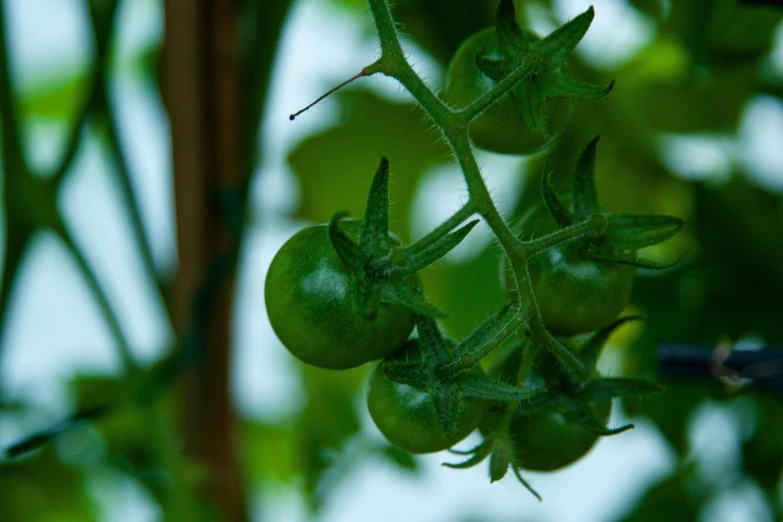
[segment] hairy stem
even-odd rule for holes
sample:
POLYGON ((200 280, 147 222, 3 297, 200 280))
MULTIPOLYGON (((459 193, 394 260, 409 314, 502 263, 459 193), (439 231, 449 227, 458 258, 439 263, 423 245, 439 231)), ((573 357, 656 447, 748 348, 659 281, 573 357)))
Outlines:
POLYGON ((493 232, 504 251, 511 259, 520 301, 520 324, 527 321, 532 333, 538 342, 550 351, 574 373, 581 376, 587 374, 584 366, 573 354, 547 331, 539 312, 527 267, 527 260, 537 253, 556 244, 596 231, 606 225, 598 220, 590 220, 568 228, 559 233, 526 243, 516 237, 498 211, 483 179, 468 136, 468 123, 504 95, 529 73, 528 67, 523 63, 511 74, 496 84, 492 90, 461 111, 453 111, 438 98, 416 73, 407 60, 399 39, 387 0, 368 0, 380 41, 382 55, 380 61, 383 74, 398 80, 409 92, 441 130, 452 149, 462 169, 469 195, 469 204, 484 220, 493 232))

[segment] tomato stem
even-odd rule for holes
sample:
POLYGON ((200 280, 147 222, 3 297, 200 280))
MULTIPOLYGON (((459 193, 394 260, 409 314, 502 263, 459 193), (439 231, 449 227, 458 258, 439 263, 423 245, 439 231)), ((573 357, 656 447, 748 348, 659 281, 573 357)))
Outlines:
MULTIPOLYGON (((560 242, 584 235, 605 225, 590 220, 565 231, 562 235, 555 235, 554 240, 542 238, 531 248, 518 239, 498 211, 481 174, 468 134, 468 122, 508 92, 529 73, 528 68, 523 64, 496 85, 491 91, 463 110, 454 111, 441 101, 415 71, 405 57, 388 4, 388 0, 368 0, 380 41, 382 55, 379 61, 382 73, 399 81, 411 94, 441 131, 452 149, 460 165, 468 189, 469 201, 463 209, 477 212, 492 230, 502 248, 511 259, 520 303, 520 323, 528 322, 536 339, 574 373, 581 376, 587 373, 581 362, 546 330, 538 308, 527 267, 527 260, 535 254, 560 242)), ((436 233, 443 233, 446 227, 436 228, 436 233)))

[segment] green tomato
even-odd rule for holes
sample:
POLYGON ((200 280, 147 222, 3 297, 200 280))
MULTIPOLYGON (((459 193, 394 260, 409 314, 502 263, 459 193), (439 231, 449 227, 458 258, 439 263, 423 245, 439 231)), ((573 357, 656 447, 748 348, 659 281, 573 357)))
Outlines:
MULTIPOLYGON (((577 425, 572 413, 556 411, 551 413, 527 416, 514 415, 511 420, 509 430, 515 464, 524 469, 535 471, 553 471, 569 465, 580 459, 590 451, 598 439, 597 435, 586 430, 577 425)), ((589 405, 598 420, 607 425, 611 412, 611 400, 589 405)))
MULTIPOLYGON (((417 388, 389 380, 383 370, 383 362, 375 369, 370 382, 367 400, 369 412, 375 424, 386 438, 392 443, 412 453, 429 453, 448 449, 468 436, 478 425, 484 413, 486 401, 470 398, 461 398, 454 431, 446 433, 438 422, 435 400, 430 390, 417 388)), ((392 359, 411 361, 421 359, 421 350, 418 339, 411 339, 394 355, 392 359)), ((478 363, 473 371, 482 372, 478 363)))
MULTIPOLYGON (((528 265, 531 281, 541 315, 547 328, 555 335, 569 336, 596 330, 608 325, 617 317, 630 301, 636 269, 629 265, 592 260, 572 244, 565 243, 545 250, 529 260, 528 265)), ((521 227, 526 233, 538 236, 556 231, 558 226, 545 207, 536 207, 523 221, 521 227)), ((518 302, 509 260, 506 257, 504 285, 512 300, 518 302)))
MULTIPOLYGON (((387 356, 401 346, 408 338, 415 324, 414 313, 399 306, 380 304, 377 315, 371 320, 362 316, 354 303, 352 288, 352 276, 336 252, 329 238, 327 225, 306 227, 288 240, 276 254, 270 266, 265 283, 265 299, 269 320, 280 341, 294 356, 311 365, 331 369, 347 369, 387 356)), ((353 240, 358 239, 362 221, 342 220, 340 229, 353 240)), ((413 275, 408 280, 413 288, 421 287, 418 275, 413 275)), ((391 235, 393 244, 400 245, 400 240, 391 235)))
MULTIPOLYGON (((471 122, 469 129, 470 136, 476 146, 489 151, 508 154, 532 154, 545 148, 568 123, 571 113, 571 102, 565 98, 545 99, 548 135, 535 132, 527 127, 521 112, 521 100, 530 82, 523 79, 508 93, 497 101, 479 116, 471 122)), ((476 60, 483 52, 487 58, 499 58, 499 50, 495 28, 487 28, 466 39, 456 52, 448 67, 446 87, 442 94, 442 99, 450 105, 459 109, 466 107, 493 88, 497 83, 479 69, 476 60)), ((539 36, 527 31, 528 38, 538 40, 539 36)))
MULTIPOLYGON (((572 464, 588 453, 597 441, 599 436, 579 426, 573 401, 578 395, 578 390, 563 373, 558 362, 541 353, 529 371, 526 380, 526 385, 535 388, 546 387, 551 392, 559 393, 564 400, 550 411, 524 415, 518 409, 512 416, 508 429, 512 450, 512 461, 518 467, 533 471, 553 471, 572 464)), ((492 373, 493 377, 509 382, 515 380, 521 361, 521 353, 517 350, 499 361, 499 366, 492 373)), ((501 407, 487 412, 481 422, 480 429, 485 435, 496 429, 504 413, 501 407)), ((606 426, 609 420, 612 404, 611 400, 588 404, 598 422, 606 426)), ((594 370, 593 376, 599 376, 594 370)))

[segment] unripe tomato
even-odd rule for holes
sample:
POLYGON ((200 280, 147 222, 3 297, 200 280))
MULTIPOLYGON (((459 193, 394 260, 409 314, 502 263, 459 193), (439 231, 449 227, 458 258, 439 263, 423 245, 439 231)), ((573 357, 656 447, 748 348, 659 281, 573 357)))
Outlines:
MULTIPOLYGON (((461 398, 455 421, 455 429, 450 433, 446 433, 438 422, 438 416, 432 390, 422 389, 392 381, 384 374, 382 362, 374 371, 370 383, 367 400, 369 412, 377 427, 390 442, 412 453, 429 453, 448 449, 466 437, 478 426, 485 409, 486 401, 472 398, 461 398)), ((421 359, 421 350, 418 339, 412 339, 407 342, 402 349, 394 354, 392 360, 414 361, 421 359)), ((483 372, 477 364, 474 371, 483 372)))
MULTIPOLYGON (((566 412, 551 412, 551 413, 527 416, 517 415, 512 416, 509 430, 513 451, 513 461, 521 468, 534 471, 553 471, 569 465, 580 459, 590 451, 597 441, 598 435, 590 432, 576 424, 573 414, 566 412)), ((611 400, 589 405, 594 415, 604 425, 608 424, 612 405, 611 400)))
MULTIPOLYGON (((347 369, 389 355, 406 341, 415 324, 414 313, 402 307, 380 304, 377 315, 371 320, 362 316, 354 303, 351 281, 352 277, 335 250, 329 238, 327 225, 306 227, 288 240, 273 258, 265 281, 265 299, 269 320, 276 334, 286 348, 302 361, 315 366, 332 369, 347 369)), ((341 230, 353 240, 358 240, 361 220, 341 220, 341 230)), ((408 280, 415 289, 421 285, 418 276, 413 274, 408 280)), ((400 240, 392 236, 393 244, 400 244, 400 240)))
MULTIPOLYGON (((559 363, 551 358, 542 354, 528 372, 525 383, 538 387, 545 386, 550 392, 561 395, 564 399, 553 410, 542 413, 523 415, 521 409, 514 412, 510 422, 508 432, 513 454, 512 461, 519 468, 535 471, 553 471, 569 465, 586 455, 597 441, 598 435, 583 428, 579 424, 573 402, 578 393, 559 367, 559 363)), ((515 379, 521 362, 521 355, 518 350, 500 361, 500 366, 492 372, 494 377, 506 381, 515 379)), ((600 401, 588 405, 598 423, 606 426, 611 415, 612 401, 600 401)), ((481 422, 480 429, 485 434, 492 432, 498 425, 503 414, 503 409, 488 410, 481 422)), ((592 376, 598 377, 597 371, 592 376)))
MULTIPOLYGON (((548 134, 537 133, 528 128, 522 115, 522 98, 525 89, 531 88, 531 81, 523 79, 512 90, 497 101, 470 123, 469 134, 475 145, 489 151, 508 154, 532 154, 545 148, 551 141, 568 123, 571 113, 571 102, 564 98, 546 99, 547 125, 548 134)), ((488 58, 500 58, 495 28, 487 28, 469 37, 457 50, 448 67, 446 87, 441 96, 444 101, 456 108, 464 108, 492 89, 496 82, 480 70, 476 62, 477 57, 483 53, 488 58)), ((532 40, 539 40, 539 36, 527 31, 526 36, 532 40)))
MULTIPOLYGON (((596 330, 608 325, 615 319, 630 301, 636 268, 628 265, 593 260, 572 244, 564 243, 545 250, 529 260, 528 269, 539 309, 548 330, 556 335, 569 336, 596 330)), ((536 207, 524 220, 521 225, 527 239, 533 234, 538 236, 556 231, 558 226, 545 207, 536 207)), ((514 302, 518 300, 509 261, 506 257, 504 285, 514 302)))

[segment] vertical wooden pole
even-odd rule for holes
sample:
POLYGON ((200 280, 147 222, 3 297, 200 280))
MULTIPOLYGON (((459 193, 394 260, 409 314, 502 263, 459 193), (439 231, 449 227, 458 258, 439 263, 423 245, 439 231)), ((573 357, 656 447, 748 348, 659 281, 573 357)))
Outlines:
MULTIPOLYGON (((218 191, 240 187, 240 63, 237 37, 238 15, 238 0, 165 0, 166 13, 163 90, 171 126, 179 269, 173 288, 172 305, 177 334, 182 336, 190 325, 191 307, 208 271, 218 258, 236 250, 237 238, 232 236, 217 203, 218 191)), ((214 297, 211 317, 206 318, 206 352, 195 369, 186 378, 183 385, 185 445, 187 455, 209 466, 210 474, 204 493, 207 501, 215 507, 222 521, 243 521, 248 518, 242 476, 237 457, 236 422, 231 403, 229 384, 233 277, 222 282, 214 297)))

